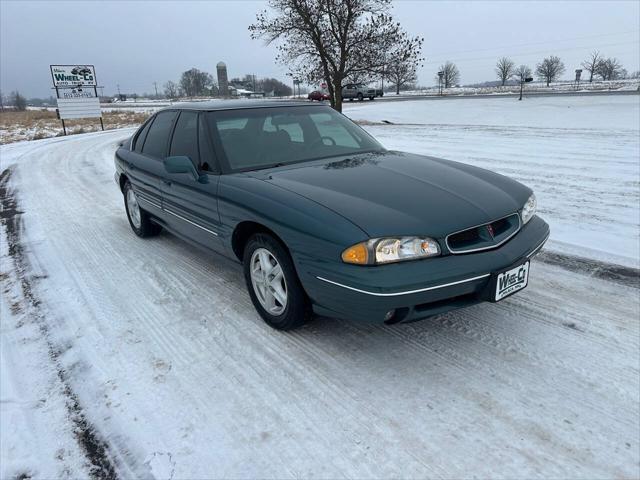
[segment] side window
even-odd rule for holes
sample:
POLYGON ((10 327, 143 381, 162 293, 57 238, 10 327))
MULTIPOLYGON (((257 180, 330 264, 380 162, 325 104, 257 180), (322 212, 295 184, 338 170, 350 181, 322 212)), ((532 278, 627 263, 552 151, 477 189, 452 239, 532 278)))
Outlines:
POLYGON ((146 139, 142 148, 142 153, 159 158, 166 156, 166 148, 173 123, 177 113, 177 112, 172 111, 158 113, 149 130, 146 139))
POLYGON ((330 114, 324 113, 310 114, 310 115, 321 137, 330 137, 335 143, 335 145, 345 147, 358 148, 359 144, 343 125, 339 124, 330 114))
POLYGON ((209 137, 206 123, 205 114, 199 116, 199 132, 198 136, 200 155, 200 169, 206 171, 214 171, 215 161, 209 137))
POLYGON ((150 127, 153 122, 153 120, 149 120, 140 132, 135 139, 134 144, 134 151, 140 153, 142 150, 143 145, 150 127))
POLYGON ((199 165, 200 159, 198 147, 198 113, 190 111, 182 111, 177 121, 172 140, 169 156, 187 156, 193 161, 195 165, 199 165))

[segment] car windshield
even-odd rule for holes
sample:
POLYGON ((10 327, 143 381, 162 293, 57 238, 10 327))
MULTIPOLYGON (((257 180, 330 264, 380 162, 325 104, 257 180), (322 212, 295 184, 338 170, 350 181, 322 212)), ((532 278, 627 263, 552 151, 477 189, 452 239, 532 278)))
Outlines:
POLYGON ((272 107, 215 111, 207 113, 208 124, 220 158, 226 161, 229 171, 246 171, 325 158, 364 153, 385 150, 380 144, 363 130, 345 117, 329 107, 317 106, 295 106, 291 107, 272 107))

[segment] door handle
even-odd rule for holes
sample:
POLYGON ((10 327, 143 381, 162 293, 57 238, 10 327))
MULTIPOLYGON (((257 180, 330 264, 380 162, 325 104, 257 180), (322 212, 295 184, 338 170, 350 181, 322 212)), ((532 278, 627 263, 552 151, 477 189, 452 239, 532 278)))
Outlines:
POLYGON ((171 186, 172 184, 172 182, 171 181, 166 179, 162 179, 163 183, 168 186, 171 186))

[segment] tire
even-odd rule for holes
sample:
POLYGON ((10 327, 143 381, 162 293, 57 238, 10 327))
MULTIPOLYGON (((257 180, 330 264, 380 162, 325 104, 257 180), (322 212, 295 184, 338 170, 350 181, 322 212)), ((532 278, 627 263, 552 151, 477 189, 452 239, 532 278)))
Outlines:
POLYGON ((312 312, 310 302, 299 280, 291 258, 285 247, 277 240, 270 235, 261 233, 253 236, 248 241, 243 254, 243 265, 246 284, 253 304, 256 309, 265 322, 274 329, 285 331, 296 329, 301 326, 312 318, 312 312), (283 277, 278 281, 278 271, 273 278, 273 272, 279 266, 283 277), (262 268, 267 260, 269 270, 262 268), (284 297, 284 302, 280 301, 284 297))
POLYGON ((152 222, 148 213, 140 208, 134 191, 130 182, 127 180, 123 188, 125 209, 130 226, 136 235, 142 238, 158 235, 161 231, 162 227, 152 222))
POLYGON ((375 97, 371 96, 369 98, 370 101, 373 101, 375 97))
POLYGON ((363 101, 363 95, 362 93, 358 93, 357 97, 358 101, 363 101))
POLYGON ((349 98, 349 100, 351 103, 354 99, 353 98, 349 98))

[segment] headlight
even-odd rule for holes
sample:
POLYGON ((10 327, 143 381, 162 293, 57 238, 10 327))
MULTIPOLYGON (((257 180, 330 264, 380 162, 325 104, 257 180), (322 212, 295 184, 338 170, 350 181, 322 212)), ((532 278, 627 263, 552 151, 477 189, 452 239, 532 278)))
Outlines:
POLYGON ((527 223, 536 213, 537 205, 535 194, 532 194, 527 201, 522 209, 521 213, 521 217, 523 225, 527 223))
POLYGON ((366 265, 381 264, 432 257, 440 255, 440 248, 438 243, 434 239, 426 237, 395 237, 391 238, 372 239, 355 245, 345 250, 342 254, 342 259, 346 263, 366 265))

